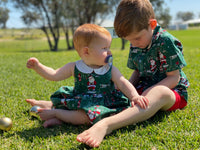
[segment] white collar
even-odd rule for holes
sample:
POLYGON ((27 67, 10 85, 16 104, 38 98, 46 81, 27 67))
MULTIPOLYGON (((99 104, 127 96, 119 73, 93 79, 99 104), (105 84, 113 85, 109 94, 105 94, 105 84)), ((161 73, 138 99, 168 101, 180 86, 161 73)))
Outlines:
POLYGON ((110 65, 108 64, 101 67, 97 69, 94 69, 86 65, 83 61, 84 60, 78 60, 80 61, 76 61, 76 66, 78 70, 84 73, 92 73, 94 71, 96 74, 101 75, 102 75, 108 72, 110 68, 110 65))

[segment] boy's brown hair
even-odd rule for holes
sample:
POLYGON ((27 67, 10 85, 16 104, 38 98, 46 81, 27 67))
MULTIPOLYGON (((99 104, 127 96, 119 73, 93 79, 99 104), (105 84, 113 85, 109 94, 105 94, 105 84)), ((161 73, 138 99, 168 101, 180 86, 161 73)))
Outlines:
POLYGON ((110 35, 109 31, 104 28, 94 24, 84 24, 80 26, 76 29, 76 30, 74 34, 73 39, 75 49, 79 52, 83 47, 88 47, 89 45, 92 41, 93 40, 102 36, 102 34, 110 37, 112 36, 110 35))
POLYGON ((122 0, 119 5, 117 9, 117 10, 114 22, 114 26, 116 34, 120 37, 125 37, 129 35, 130 33, 134 32, 138 32, 144 29, 148 29, 149 25, 149 21, 150 19, 154 19, 155 17, 154 11, 151 4, 149 0, 122 0))

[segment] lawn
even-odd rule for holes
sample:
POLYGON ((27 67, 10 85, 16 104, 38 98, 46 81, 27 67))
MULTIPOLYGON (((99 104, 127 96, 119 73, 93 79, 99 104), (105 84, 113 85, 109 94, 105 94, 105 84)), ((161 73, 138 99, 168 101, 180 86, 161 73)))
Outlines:
MULTIPOLYGON (((31 98, 49 100, 49 96, 62 85, 73 85, 73 78, 58 82, 54 82, 48 81, 42 78, 33 71, 26 68, 26 62, 29 57, 37 57, 43 64, 55 68, 60 67, 69 62, 75 61, 79 58, 75 51, 63 51, 65 47, 65 41, 60 41, 59 47, 62 51, 54 52, 50 52, 46 41, 38 40, 2 40, 0 44, 0 117, 5 116, 11 118, 13 122, 13 126, 11 130, 7 132, 0 132, 0 148, 5 150, 10 149, 21 149, 25 150, 34 149, 73 149, 88 149, 88 147, 80 143, 76 142, 76 136, 89 127, 85 126, 75 126, 67 124, 50 128, 42 128, 42 121, 36 118, 31 118, 28 113, 31 107, 25 101, 26 98, 31 98)), ((144 122, 135 125, 131 125, 115 131, 108 136, 106 136, 99 149, 125 149, 160 149, 200 149, 200 117, 199 97, 200 89, 199 83, 200 75, 200 41, 200 29, 191 30, 177 31, 169 31, 182 41, 184 48, 184 54, 187 64, 184 70, 190 82, 189 95, 189 102, 187 107, 183 110, 178 110, 174 112, 159 112, 152 118, 144 122)), ((126 78, 129 78, 132 71, 126 67, 126 65, 128 54, 128 42, 125 51, 119 50, 120 44, 120 39, 114 39, 113 41, 112 50, 114 58, 114 65, 119 68, 119 69, 126 78)))

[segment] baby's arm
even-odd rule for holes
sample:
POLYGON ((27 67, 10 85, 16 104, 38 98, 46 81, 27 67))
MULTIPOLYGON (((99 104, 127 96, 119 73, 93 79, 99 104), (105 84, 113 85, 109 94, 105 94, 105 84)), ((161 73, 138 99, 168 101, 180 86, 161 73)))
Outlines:
POLYGON ((141 108, 145 108, 147 107, 149 102, 148 101, 145 97, 139 95, 133 85, 126 79, 124 77, 117 68, 113 66, 112 69, 112 80, 122 92, 125 96, 126 95, 130 100, 133 107, 136 102, 141 108))
POLYGON ((139 80, 139 72, 136 70, 134 70, 129 80, 129 82, 133 84, 134 86, 137 85, 137 84, 139 80))
POLYGON ((69 63, 62 67, 57 69, 58 70, 55 70, 40 63, 38 59, 33 57, 31 58, 27 61, 27 68, 35 70, 38 74, 48 80, 53 81, 58 81, 63 80, 73 75, 75 63, 73 62, 74 63, 69 63))

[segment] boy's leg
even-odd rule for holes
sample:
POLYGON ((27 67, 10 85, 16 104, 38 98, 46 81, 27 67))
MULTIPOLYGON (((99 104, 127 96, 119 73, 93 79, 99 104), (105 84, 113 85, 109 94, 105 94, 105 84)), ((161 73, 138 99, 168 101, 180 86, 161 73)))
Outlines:
POLYGON ((114 130, 129 125, 146 120, 153 116, 157 111, 161 109, 166 110, 170 108, 175 102, 175 96, 173 92, 168 88, 164 86, 155 86, 155 87, 147 89, 142 95, 146 96, 149 100, 149 104, 148 108, 144 109, 142 109, 137 105, 131 108, 129 108, 115 115, 103 119, 98 122, 90 128, 77 136, 77 141, 84 143, 92 147, 98 147, 102 141, 105 136, 105 135, 110 133, 114 130))
POLYGON ((51 109, 53 105, 51 101, 38 100, 32 99, 26 99, 26 102, 30 104, 32 105, 30 106, 35 106, 36 105, 42 107, 40 108, 44 108, 51 109))

